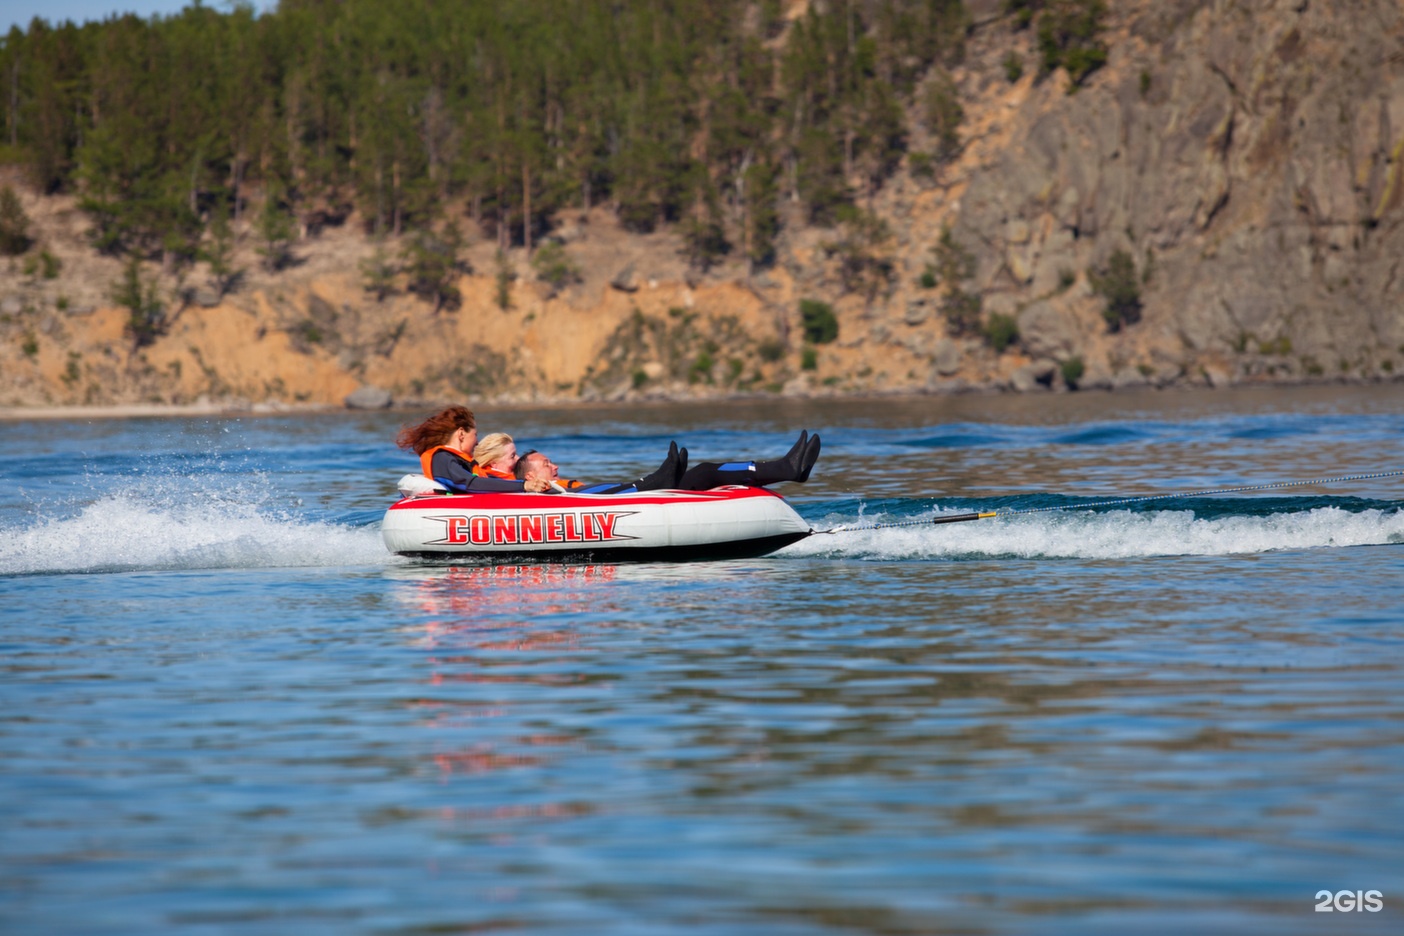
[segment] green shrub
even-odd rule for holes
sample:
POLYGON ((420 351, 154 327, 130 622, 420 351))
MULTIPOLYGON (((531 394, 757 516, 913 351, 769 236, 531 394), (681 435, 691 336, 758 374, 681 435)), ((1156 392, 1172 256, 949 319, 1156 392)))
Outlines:
POLYGON ((41 251, 39 256, 41 268, 41 274, 44 279, 49 280, 57 279, 62 268, 62 261, 46 249, 41 251))
POLYGON ((926 282, 925 274, 929 273, 934 285, 945 283, 953 287, 960 283, 973 277, 975 273, 975 256, 955 240, 952 230, 948 226, 943 228, 937 244, 931 248, 933 260, 925 269, 922 283, 926 282))
POLYGON ((28 233, 30 220, 25 212, 18 196, 11 185, 0 186, 0 254, 16 256, 28 250, 32 243, 28 233))
POLYGON ((803 349, 801 356, 801 370, 808 371, 813 371, 817 369, 817 350, 811 347, 807 347, 803 349))
MULTIPOLYGON (((362 287, 366 292, 374 295, 377 302, 383 302, 385 298, 394 292, 396 277, 399 271, 397 266, 386 251, 383 241, 378 241, 372 256, 359 264, 359 269, 362 275, 362 287)), ((212 276, 218 281, 219 275, 215 270, 215 262, 211 261, 212 276)))
POLYGON ((760 343, 756 351, 763 362, 773 363, 782 359, 785 353, 785 346, 779 340, 771 339, 760 343))
POLYGON ((1024 66, 1022 57, 1015 52, 1011 51, 1003 61, 1003 65, 1006 77, 1009 83, 1017 83, 1023 75, 1024 66))
POLYGON ((979 333, 982 307, 982 298, 977 294, 969 293, 954 287, 948 293, 942 303, 941 308, 950 332, 954 336, 979 333))
POLYGON ((825 344, 836 340, 839 330, 839 325, 831 306, 821 301, 804 299, 800 303, 800 310, 805 341, 815 344, 825 344))
POLYGON ((693 384, 703 381, 710 384, 713 380, 711 372, 715 362, 710 353, 704 350, 692 363, 688 372, 688 383, 693 384))
POLYGON ((985 327, 985 335, 989 344, 997 353, 1001 353, 1018 340, 1018 328, 1016 318, 1000 313, 992 313, 985 327))
POLYGON ((531 262, 539 278, 558 291, 569 285, 582 282, 581 269, 568 255, 560 242, 548 241, 538 248, 531 262))
POLYGON ((1111 255, 1106 273, 1089 270, 1088 275, 1094 292, 1104 297, 1107 302, 1103 315, 1110 331, 1115 332, 1140 320, 1142 308, 1139 282, 1136 275, 1133 257, 1125 251, 1117 250, 1111 255))
POLYGON ((1085 372, 1084 362, 1081 358, 1075 356, 1062 362, 1060 369, 1063 380, 1070 388, 1076 389, 1085 372))
POLYGON ((925 103, 925 120, 929 131, 936 144, 934 158, 946 163, 957 155, 960 148, 959 127, 964 117, 964 112, 959 102, 954 80, 943 70, 938 68, 936 76, 928 85, 925 103))
POLYGON ((305 319, 293 326, 291 331, 305 343, 313 345, 322 343, 325 339, 325 335, 318 324, 310 319, 305 319))

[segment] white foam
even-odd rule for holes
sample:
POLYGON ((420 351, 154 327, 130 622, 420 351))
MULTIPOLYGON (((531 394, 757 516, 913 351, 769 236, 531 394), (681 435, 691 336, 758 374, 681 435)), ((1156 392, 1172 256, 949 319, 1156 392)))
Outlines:
MULTIPOLYGON (((1369 510, 1353 512, 1329 507, 1263 516, 1233 516, 1200 520, 1190 511, 1129 512, 1057 512, 1004 518, 1000 517, 955 524, 847 531, 812 537, 787 549, 784 555, 830 555, 875 559, 1016 557, 1109 559, 1160 556, 1245 554, 1276 550, 1404 543, 1404 511, 1369 510)), ((878 525, 912 519, 868 516, 861 522, 878 525)), ((832 517, 815 525, 822 528, 853 522, 853 518, 832 517)))
POLYGON ((107 495, 82 508, 76 515, 39 517, 27 525, 0 530, 0 574, 11 574, 360 565, 385 563, 390 559, 377 528, 348 526, 262 512, 256 506, 218 497, 187 496, 181 500, 160 502, 126 492, 107 495))

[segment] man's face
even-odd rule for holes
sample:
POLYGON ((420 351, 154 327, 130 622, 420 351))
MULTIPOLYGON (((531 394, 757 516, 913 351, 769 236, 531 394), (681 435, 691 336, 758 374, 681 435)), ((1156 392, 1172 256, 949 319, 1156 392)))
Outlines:
POLYGON ((527 466, 525 474, 526 479, 539 478, 552 481, 558 480, 558 466, 542 453, 537 452, 526 456, 527 466))

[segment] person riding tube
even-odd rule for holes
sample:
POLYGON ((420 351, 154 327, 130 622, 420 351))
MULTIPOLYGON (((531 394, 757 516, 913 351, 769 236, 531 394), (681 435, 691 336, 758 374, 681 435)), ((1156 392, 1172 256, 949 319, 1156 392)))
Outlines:
MULTIPOLYGON (((687 448, 679 450, 679 472, 671 488, 679 490, 697 491, 730 485, 760 487, 784 481, 806 482, 821 451, 820 437, 803 431, 788 453, 777 460, 717 463, 706 462, 687 468, 687 448)), ((623 493, 614 485, 585 485, 578 481, 560 479, 557 465, 541 452, 530 450, 517 460, 514 476, 528 482, 545 480, 565 490, 580 493, 623 493)))
MULTIPOLYGON (((524 481, 475 473, 476 463, 471 455, 478 443, 475 417, 469 408, 462 406, 450 406, 415 425, 404 427, 396 437, 397 447, 413 451, 419 456, 424 476, 446 490, 459 493, 502 492, 543 492, 551 490, 550 481, 542 479, 524 481)), ((619 486, 623 490, 647 491, 668 488, 675 484, 685 466, 685 456, 680 453, 675 443, 671 443, 668 455, 657 470, 635 481, 619 486)))

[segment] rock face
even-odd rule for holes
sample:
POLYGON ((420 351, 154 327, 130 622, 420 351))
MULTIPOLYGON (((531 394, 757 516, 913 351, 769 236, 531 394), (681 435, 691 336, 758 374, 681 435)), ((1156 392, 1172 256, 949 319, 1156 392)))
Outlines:
POLYGON ((1104 268, 1114 250, 1129 252, 1144 283, 1145 323, 1109 343, 1108 353, 1144 358, 1146 341, 1135 333, 1157 332, 1156 347, 1187 361, 1216 355, 1235 359, 1222 380, 1252 376, 1262 365, 1259 347, 1299 376, 1381 376, 1404 354, 1404 211, 1404 9, 1394 0, 1259 0, 1230 4, 1161 0, 1123 5, 1108 67, 1075 95, 1065 95, 1055 80, 1042 84, 1013 118, 1009 145, 970 180, 954 231, 977 254, 979 287, 989 295, 1010 294, 1023 306, 1019 329, 1032 354, 1099 353, 1097 347, 1071 345, 1067 321, 1057 323, 1045 300, 1059 272, 1104 268))

